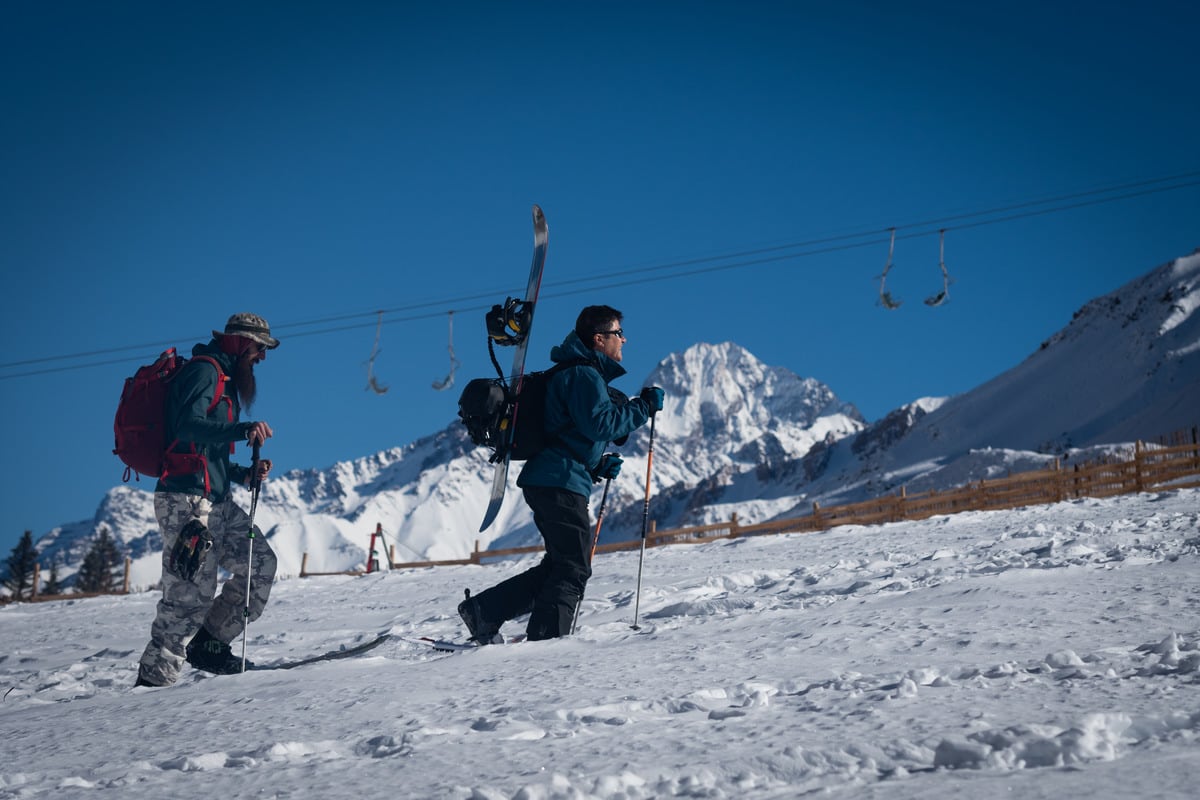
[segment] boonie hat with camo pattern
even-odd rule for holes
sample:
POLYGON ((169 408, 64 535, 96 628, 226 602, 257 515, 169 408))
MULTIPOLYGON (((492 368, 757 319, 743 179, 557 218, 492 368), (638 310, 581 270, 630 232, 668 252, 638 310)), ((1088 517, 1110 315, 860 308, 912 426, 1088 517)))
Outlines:
POLYGON ((214 337, 225 335, 233 335, 242 336, 263 345, 269 349, 273 349, 279 346, 280 342, 271 336, 269 325, 265 319, 253 313, 241 312, 233 315, 229 318, 223 332, 213 331, 214 337))

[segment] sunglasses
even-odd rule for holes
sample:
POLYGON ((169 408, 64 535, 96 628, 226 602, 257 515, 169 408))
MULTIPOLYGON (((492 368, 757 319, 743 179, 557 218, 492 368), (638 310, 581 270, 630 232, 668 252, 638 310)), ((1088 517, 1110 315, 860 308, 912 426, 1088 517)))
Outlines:
POLYGON ((613 335, 617 336, 621 338, 625 338, 622 327, 611 331, 595 331, 594 333, 597 335, 613 335))

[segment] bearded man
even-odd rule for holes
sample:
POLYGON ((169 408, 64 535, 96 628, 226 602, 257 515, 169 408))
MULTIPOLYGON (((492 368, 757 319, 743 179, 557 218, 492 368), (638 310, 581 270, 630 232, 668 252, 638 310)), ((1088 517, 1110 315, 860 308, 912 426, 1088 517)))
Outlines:
MULTIPOLYGON (((232 654, 230 644, 246 623, 259 618, 268 600, 277 565, 276 557, 256 526, 253 536, 258 541, 251 549, 250 516, 232 501, 231 484, 250 484, 255 468, 231 463, 236 441, 260 445, 274 434, 267 422, 240 422, 242 408, 249 410, 256 396, 255 366, 278 344, 264 318, 247 312, 231 315, 223 331, 213 331, 213 340, 193 347, 193 357, 171 381, 166 411, 168 450, 165 469, 155 488, 155 511, 163 539, 162 595, 151 630, 151 638, 140 660, 136 686, 169 686, 175 682, 185 660, 195 668, 218 674, 241 672, 242 662, 232 654), (231 574, 215 597, 219 567, 231 574), (243 620, 248 581, 249 609, 243 620)), ((264 479, 271 469, 270 459, 257 461, 258 480, 264 479)))

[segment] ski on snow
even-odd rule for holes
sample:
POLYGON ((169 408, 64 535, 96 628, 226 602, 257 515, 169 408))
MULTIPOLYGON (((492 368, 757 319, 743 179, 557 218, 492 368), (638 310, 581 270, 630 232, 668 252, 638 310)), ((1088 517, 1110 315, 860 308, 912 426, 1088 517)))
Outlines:
POLYGON ((301 659, 253 666, 247 670, 250 671, 290 669, 311 664, 342 659, 359 655, 377 647, 390 638, 390 633, 381 633, 375 638, 353 646, 343 646, 325 653, 301 659))
MULTIPOLYGON (((532 210, 534 237, 534 251, 524 301, 529 306, 525 335, 517 345, 510 374, 514 392, 519 392, 524 373, 524 367, 529 344, 529 338, 547 252, 548 238, 548 226, 542 209, 535 204, 532 210)), ((484 532, 498 516, 505 494, 509 465, 509 458, 507 452, 503 459, 496 463, 489 503, 479 531, 484 532)), ((514 410, 513 425, 509 430, 510 437, 520 411, 519 404, 514 410)))
POLYGON ((412 641, 427 645, 433 649, 440 652, 447 652, 451 653, 477 649, 482 646, 472 641, 460 642, 430 637, 415 637, 412 641))
MULTIPOLYGON (((427 645, 438 652, 454 653, 475 650, 485 646, 472 641, 456 641, 425 636, 411 638, 408 640, 427 645)), ((494 644, 514 644, 524 641, 526 637, 522 635, 509 638, 494 644)))

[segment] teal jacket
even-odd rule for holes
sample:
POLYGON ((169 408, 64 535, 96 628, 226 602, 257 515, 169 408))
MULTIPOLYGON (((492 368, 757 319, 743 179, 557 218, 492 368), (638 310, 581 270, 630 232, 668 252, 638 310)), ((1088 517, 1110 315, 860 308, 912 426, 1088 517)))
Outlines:
POLYGON ((198 344, 193 348, 193 358, 173 379, 169 389, 166 412, 167 442, 179 442, 168 452, 167 471, 157 483, 156 492, 177 492, 209 497, 215 504, 229 497, 230 483, 244 483, 249 468, 232 463, 230 457, 232 443, 246 440, 246 433, 252 423, 239 421, 240 409, 232 377, 235 362, 233 357, 222 352, 216 342, 198 344), (211 363, 194 358, 203 355, 217 360, 226 376, 220 401, 211 410, 218 386, 218 372, 211 363))
POLYGON ((650 419, 648 405, 638 397, 621 404, 612 402, 607 384, 626 373, 618 362, 586 346, 573 331, 550 354, 551 360, 557 363, 582 358, 591 362, 565 368, 551 377, 547 387, 545 426, 551 441, 549 446, 527 461, 518 478, 517 486, 562 488, 585 497, 590 496, 593 484, 591 472, 597 466, 609 443, 627 436, 650 419))

